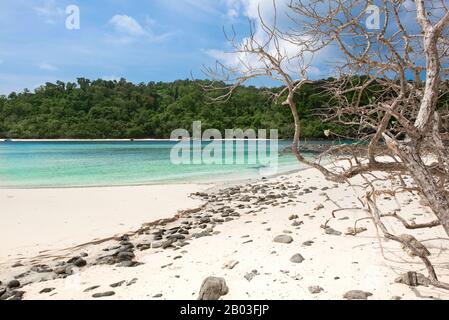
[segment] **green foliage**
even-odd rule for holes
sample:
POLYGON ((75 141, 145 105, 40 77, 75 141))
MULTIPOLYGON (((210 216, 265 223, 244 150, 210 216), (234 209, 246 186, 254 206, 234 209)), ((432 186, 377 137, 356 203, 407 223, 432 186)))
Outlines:
MULTIPOLYGON (((192 122, 198 120, 202 121, 202 129, 215 128, 222 132, 226 129, 239 128, 268 129, 277 128, 281 138, 291 138, 294 131, 291 114, 288 107, 273 103, 263 88, 259 89, 251 86, 238 88, 228 101, 212 103, 210 98, 219 94, 215 92, 205 92, 202 86, 208 81, 196 81, 182 80, 169 83, 156 82, 134 84, 122 79, 118 81, 92 80, 81 78, 75 83, 66 83, 59 81, 55 84, 47 83, 37 89, 32 93, 27 90, 20 93, 11 93, 8 97, 0 96, 0 137, 9 138, 169 138, 171 131, 177 128, 184 128, 190 131, 192 122)), ((319 86, 307 85, 298 92, 296 98, 303 128, 301 137, 324 137, 323 133, 326 128, 347 134, 348 129, 335 124, 324 124, 313 113, 327 103, 328 97, 320 92, 319 86)))

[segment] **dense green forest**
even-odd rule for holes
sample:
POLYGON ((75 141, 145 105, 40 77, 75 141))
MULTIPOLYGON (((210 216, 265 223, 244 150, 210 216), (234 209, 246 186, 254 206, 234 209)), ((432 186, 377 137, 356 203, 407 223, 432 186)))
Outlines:
MULTIPOLYGON (((224 132, 224 129, 239 128, 243 129, 278 128, 281 137, 288 138, 293 134, 292 118, 288 108, 270 101, 266 89, 249 86, 239 88, 228 101, 212 103, 211 96, 218 93, 206 92, 203 88, 207 81, 198 81, 182 80, 169 83, 155 82, 135 84, 128 82, 124 79, 117 81, 98 80, 92 81, 80 77, 76 83, 47 83, 32 92, 26 90, 20 93, 14 93, 0 97, 0 137, 7 138, 168 138, 173 129, 184 128, 190 131, 193 121, 201 120, 203 129, 214 128, 224 132)), ((325 103, 325 97, 319 94, 319 89, 313 85, 307 85, 296 95, 303 123, 302 137, 322 137, 325 129, 329 128, 342 133, 346 128, 324 124, 312 114, 325 103)))

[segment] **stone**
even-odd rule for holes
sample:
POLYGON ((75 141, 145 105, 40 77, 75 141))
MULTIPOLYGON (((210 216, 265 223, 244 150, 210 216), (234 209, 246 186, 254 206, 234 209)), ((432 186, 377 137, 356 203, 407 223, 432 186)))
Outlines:
POLYGON ((300 217, 298 215, 294 214, 288 217, 290 218, 287 219, 292 220, 297 219, 300 217))
POLYGON ((84 290, 84 292, 87 292, 92 291, 100 287, 99 285, 94 285, 96 286, 92 286, 84 290))
POLYGON ((373 295, 371 294, 373 293, 363 291, 361 290, 353 290, 346 292, 343 296, 343 298, 350 300, 367 300, 368 297, 373 295))
POLYGON ((313 209, 316 211, 323 209, 325 207, 321 204, 319 204, 313 209))
POLYGON ((7 288, 12 289, 19 288, 21 285, 19 281, 15 279, 10 281, 7 284, 7 288))
POLYGON ((64 266, 60 266, 62 267, 58 267, 54 269, 54 272, 58 275, 62 275, 66 273, 66 268, 68 267, 64 266))
POLYGON ((431 282, 429 278, 428 279, 425 275, 413 271, 409 271, 409 272, 403 274, 399 277, 395 279, 395 282, 398 283, 406 284, 406 285, 415 287, 420 285, 425 286, 429 286, 431 282))
POLYGON ((117 282, 110 285, 110 287, 115 288, 121 286, 127 282, 124 280, 121 281, 117 282))
POLYGON ((108 292, 96 293, 91 296, 94 298, 98 298, 107 297, 115 295, 115 292, 113 291, 106 291, 108 292))
POLYGON ((310 246, 315 242, 310 240, 309 240, 302 243, 304 244, 302 245, 306 246, 310 246))
POLYGON ((334 229, 330 227, 328 227, 325 229, 325 233, 329 235, 334 235, 338 236, 342 234, 341 232, 334 229))
POLYGON ((229 261, 223 265, 223 268, 226 269, 232 270, 239 262, 235 260, 230 260, 232 261, 229 261))
POLYGON ((251 281, 256 275, 255 273, 251 272, 246 274, 245 274, 244 278, 249 281, 251 281))
POLYGON ((41 294, 45 293, 49 293, 53 291, 54 290, 56 289, 54 288, 46 288, 42 289, 39 293, 41 294))
POLYGON ((288 244, 292 242, 293 242, 293 238, 291 236, 287 235, 277 235, 273 240, 274 242, 288 244))
POLYGON ((20 267, 24 266, 22 263, 18 262, 14 264, 13 263, 12 268, 14 268, 20 267))
POLYGON ((297 253, 298 254, 293 255, 290 259, 291 262, 296 263, 301 263, 305 260, 303 256, 301 254, 297 253))
POLYGON ((311 294, 317 294, 323 291, 324 289, 322 287, 318 286, 309 286, 308 289, 311 294))
POLYGON ((212 276, 206 278, 202 283, 199 294, 198 300, 218 300, 222 296, 226 295, 230 291, 226 284, 225 278, 213 277, 212 276))
POLYGON ((79 268, 86 266, 87 264, 86 260, 82 259, 83 258, 79 258, 77 259, 72 263, 77 267, 81 267, 79 268))
POLYGON ((139 279, 136 278, 134 278, 128 282, 127 285, 128 286, 134 285, 137 281, 139 279))
POLYGON ((152 297, 154 298, 160 298, 164 295, 162 294, 157 294, 152 297))
POLYGON ((135 256, 133 252, 126 251, 122 251, 117 254, 117 258, 118 262, 127 261, 131 261, 135 256))

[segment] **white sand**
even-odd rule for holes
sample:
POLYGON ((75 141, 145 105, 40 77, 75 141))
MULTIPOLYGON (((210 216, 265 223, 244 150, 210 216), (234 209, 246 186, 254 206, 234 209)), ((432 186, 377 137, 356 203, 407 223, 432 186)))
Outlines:
POLYGON ((174 216, 178 210, 197 207, 202 202, 189 198, 190 193, 206 189, 209 185, 181 184, 176 185, 160 185, 138 186, 48 189, 0 189, 0 260, 10 260, 18 256, 32 256, 47 250, 54 250, 76 245, 98 238, 103 238, 130 231, 139 228, 143 223, 174 216))
MULTIPOLYGON (((246 215, 243 211, 240 218, 216 227, 217 235, 189 240, 190 244, 178 250, 151 249, 146 251, 135 251, 138 260, 142 265, 131 268, 104 265, 84 268, 67 278, 31 284, 24 287, 25 299, 91 299, 93 293, 113 290, 116 294, 109 299, 149 299, 161 293, 160 299, 196 299, 203 278, 214 275, 225 278, 230 291, 223 299, 341 299, 346 291, 355 289, 367 291, 374 295, 369 299, 389 299, 393 296, 409 299, 433 298, 449 299, 449 291, 421 286, 413 288, 393 282, 399 274, 408 271, 426 272, 420 261, 405 254, 397 242, 382 241, 383 257, 375 229, 370 220, 362 220, 357 225, 367 227, 367 231, 355 236, 343 235, 347 228, 353 226, 356 219, 368 217, 365 211, 348 209, 336 213, 336 218, 329 221, 329 226, 344 233, 339 236, 326 234, 321 227, 331 216, 331 212, 338 207, 351 208, 360 206, 357 197, 363 196, 362 188, 343 185, 336 186, 326 180, 313 169, 260 182, 294 182, 304 188, 313 186, 319 189, 299 197, 289 206, 268 207, 246 215), (290 231, 294 241, 290 244, 273 243, 273 237, 290 231), (295 213, 305 223, 298 228, 291 225, 292 221, 287 218, 295 213), (306 260, 298 264, 290 262, 290 256, 301 253, 306 260), (135 284, 111 288, 110 284, 124 280, 128 282, 135 278, 135 284), (321 286, 325 291, 312 295, 307 288, 313 285, 321 286), (224 269, 223 265, 232 259, 239 262, 232 270, 224 269), (258 274, 250 281, 243 277, 256 269, 258 274), (43 288, 56 288, 51 293, 39 294, 43 288), (83 291, 94 284, 101 287, 90 292, 83 291), (323 204, 324 208, 315 211, 316 204, 323 204), (310 247, 302 244, 306 241, 314 241, 310 247), (327 191, 320 191, 324 187, 330 187, 327 191), (323 192, 333 201, 328 201, 323 192)), ((447 237, 439 227, 428 230, 406 231, 423 241, 432 253, 431 259, 435 264, 441 280, 449 282, 449 253, 444 249, 448 245, 447 237)), ((383 208, 386 212, 400 207, 402 214, 415 218, 418 222, 434 219, 428 210, 420 206, 417 196, 403 194, 396 201, 385 201, 383 208)), ((144 191, 139 192, 133 187, 127 192, 116 193, 127 203, 140 203, 148 201, 144 191)), ((111 204, 117 200, 103 195, 107 205, 117 213, 130 211, 126 204, 119 208, 111 204)), ((8 268, 0 271, 1 281, 25 270, 8 268)), ((394 232, 405 233, 404 229, 394 220, 388 220, 387 224, 394 232)), ((90 246, 82 249, 92 257, 102 247, 90 246)), ((43 212, 43 207, 48 210, 49 204, 31 203, 26 206, 37 208, 43 212)), ((111 228, 128 219, 128 215, 107 224, 111 228)), ((98 201, 101 189, 91 189, 89 195, 98 201)), ((178 198, 169 194, 170 202, 180 206, 178 198)), ((38 233, 38 229, 29 223, 28 233, 38 233)), ((87 226, 78 215, 78 225, 87 226)), ((40 197, 50 192, 43 190, 40 197)), ((78 230, 73 226, 67 230, 78 230)), ((23 191, 33 193, 39 190, 23 191)))

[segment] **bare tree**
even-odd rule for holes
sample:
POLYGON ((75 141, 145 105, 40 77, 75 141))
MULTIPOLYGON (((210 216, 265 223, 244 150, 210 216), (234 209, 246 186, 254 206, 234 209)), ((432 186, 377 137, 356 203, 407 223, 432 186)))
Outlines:
POLYGON ((397 236, 389 232, 381 219, 396 218, 408 229, 440 227, 449 235, 449 198, 448 189, 449 167, 448 134, 444 131, 449 115, 447 110, 439 105, 440 97, 446 94, 449 69, 449 43, 448 36, 449 12, 446 0, 415 0, 375 1, 375 8, 371 1, 323 0, 295 0, 290 3, 287 14, 291 27, 281 30, 277 23, 278 13, 274 1, 274 22, 267 24, 260 13, 257 27, 253 22, 249 36, 237 42, 235 32, 228 37, 235 60, 230 63, 218 62, 215 68, 206 69, 208 74, 229 84, 223 89, 211 84, 208 90, 227 90, 222 94, 217 95, 217 100, 227 99, 238 86, 255 77, 269 77, 283 83, 283 89, 272 95, 276 99, 285 98, 283 104, 290 108, 295 126, 292 150, 298 160, 317 169, 329 179, 341 183, 360 175, 366 182, 367 190, 364 204, 372 216, 373 220, 387 238, 400 242, 404 248, 420 258, 426 266, 432 285, 449 289, 449 285, 439 281, 433 267, 424 251, 419 248, 422 244, 409 235, 397 236), (301 125, 294 97, 303 84, 310 82, 307 72, 314 57, 330 47, 338 53, 333 66, 334 80, 326 83, 325 89, 332 95, 333 103, 328 108, 321 110, 321 116, 328 121, 336 121, 357 127, 358 141, 365 142, 364 147, 345 146, 333 148, 326 153, 327 157, 335 157, 337 166, 325 166, 320 162, 325 156, 319 156, 316 161, 307 160, 300 152, 301 125), (435 215, 435 220, 421 224, 412 224, 397 214, 382 214, 375 201, 380 194, 413 191, 419 194, 435 215), (374 172, 379 172, 402 183, 402 190, 379 190, 375 183, 374 172), (376 9, 381 19, 378 28, 368 28, 366 23, 367 11, 376 9), (403 181, 406 176, 413 178, 413 185, 408 185, 403 181))

